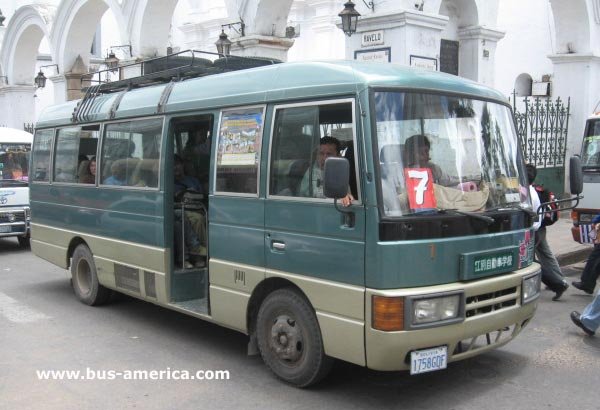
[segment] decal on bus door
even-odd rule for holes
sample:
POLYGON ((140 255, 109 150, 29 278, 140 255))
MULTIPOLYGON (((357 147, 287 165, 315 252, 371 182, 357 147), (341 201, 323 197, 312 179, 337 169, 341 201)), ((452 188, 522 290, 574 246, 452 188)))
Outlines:
POLYGON ((405 168, 404 170, 408 196, 410 209, 414 210, 425 209, 436 209, 437 207, 433 185, 433 176, 430 168, 405 168))

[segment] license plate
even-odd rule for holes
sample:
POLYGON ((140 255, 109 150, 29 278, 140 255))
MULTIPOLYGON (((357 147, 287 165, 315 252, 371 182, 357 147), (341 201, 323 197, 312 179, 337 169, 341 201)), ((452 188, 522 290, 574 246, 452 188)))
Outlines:
POLYGON ((12 232, 12 227, 10 226, 0 226, 0 233, 8 233, 12 232))
POLYGON ((444 346, 435 348, 416 351, 411 352, 411 366, 410 373, 411 375, 429 372, 444 369, 447 367, 447 346, 444 346))

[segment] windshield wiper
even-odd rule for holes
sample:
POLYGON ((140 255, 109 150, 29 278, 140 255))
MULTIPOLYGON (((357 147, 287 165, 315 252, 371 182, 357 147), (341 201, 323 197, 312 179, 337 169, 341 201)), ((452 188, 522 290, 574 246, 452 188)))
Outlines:
POLYGON ((438 213, 444 214, 445 213, 449 213, 462 215, 466 216, 486 222, 488 226, 494 223, 495 222, 494 218, 484 215, 476 213, 464 211, 462 211, 455 209, 438 209, 438 213))
POLYGON ((488 209, 485 211, 488 212, 498 211, 505 210, 517 210, 522 211, 526 213, 530 216, 534 218, 538 216, 537 213, 530 209, 517 205, 501 205, 496 207, 488 209))

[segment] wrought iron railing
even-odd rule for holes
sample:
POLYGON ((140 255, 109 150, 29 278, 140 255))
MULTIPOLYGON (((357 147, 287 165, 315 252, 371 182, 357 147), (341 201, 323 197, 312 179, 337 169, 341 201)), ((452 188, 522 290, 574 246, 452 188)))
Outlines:
POLYGON ((525 97, 517 99, 516 93, 513 93, 512 102, 518 137, 526 162, 534 164, 539 168, 564 167, 567 145, 568 127, 570 111, 570 96, 566 103, 559 97, 555 99, 536 97, 525 97))
POLYGON ((34 133, 35 125, 34 123, 24 123, 23 126, 23 130, 32 134, 34 133))

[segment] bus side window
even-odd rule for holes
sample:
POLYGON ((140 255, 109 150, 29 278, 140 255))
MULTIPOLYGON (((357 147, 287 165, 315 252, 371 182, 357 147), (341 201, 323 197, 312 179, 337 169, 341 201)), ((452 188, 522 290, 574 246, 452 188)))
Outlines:
POLYGON ((269 194, 276 196, 287 196, 317 198, 325 198, 323 192, 323 169, 325 159, 332 156, 339 156, 347 158, 350 162, 351 176, 349 183, 349 190, 356 199, 358 192, 355 173, 352 104, 348 102, 340 103, 324 103, 312 106, 286 107, 276 109, 271 155, 269 186, 269 194))
POLYGON ((34 140, 32 156, 33 156, 32 161, 33 168, 31 177, 34 181, 43 182, 48 182, 50 173, 50 161, 52 141, 54 134, 54 130, 50 129, 51 130, 40 130, 36 132, 34 140))
POLYGON ((156 118, 142 120, 114 123, 106 125, 102 149, 102 162, 101 181, 103 185, 144 187, 154 188, 158 187, 158 163, 160 141, 162 133, 162 119, 156 118))
POLYGON ((80 183, 80 166, 85 161, 89 161, 96 153, 97 144, 99 133, 99 125, 92 125, 83 127, 71 127, 59 129, 56 141, 54 168, 54 176, 53 180, 57 182, 74 183, 80 183))

